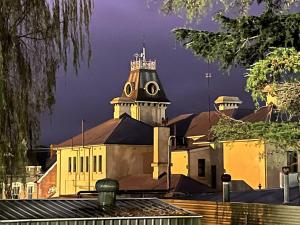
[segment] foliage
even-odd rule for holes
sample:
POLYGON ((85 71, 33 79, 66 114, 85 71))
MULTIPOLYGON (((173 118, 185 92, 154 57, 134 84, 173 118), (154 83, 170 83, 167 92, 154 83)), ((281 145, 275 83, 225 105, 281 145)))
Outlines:
POLYGON ((300 151, 300 122, 257 122, 253 123, 234 120, 225 116, 222 116, 217 125, 213 127, 211 131, 213 136, 215 137, 215 141, 230 141, 246 139, 258 139, 270 144, 273 144, 275 147, 286 150, 289 149, 300 151))
POLYGON ((289 8, 294 4, 300 2, 299 0, 216 0, 218 1, 212 0, 163 0, 162 7, 162 11, 167 14, 174 13, 178 15, 185 14, 187 21, 198 20, 207 14, 208 10, 211 9, 214 4, 219 6, 225 12, 233 8, 238 9, 242 15, 246 15, 251 5, 255 4, 263 4, 265 8, 265 11, 271 11, 275 13, 280 13, 287 10, 289 8))
POLYGON ((300 82, 300 52, 298 52, 293 48, 278 48, 266 55, 266 58, 257 62, 251 66, 247 74, 247 80, 246 89, 251 92, 253 98, 256 103, 259 100, 266 100, 266 92, 267 92, 276 98, 276 105, 280 110, 280 111, 289 113, 292 116, 300 116, 300 82), (266 90, 266 86, 269 86, 268 90, 266 90))
POLYGON ((65 70, 70 59, 68 56, 72 54, 71 60, 76 73, 79 66, 79 62, 81 57, 86 54, 90 55, 90 48, 88 39, 88 29, 90 20, 92 5, 92 0, 54 0, 50 1, 44 0, 1 0, 0 5, 0 151, 0 178, 7 182, 7 174, 13 176, 23 173, 26 154, 27 149, 37 140, 39 133, 39 113, 47 108, 50 109, 54 102, 54 94, 56 78, 56 73, 60 65, 64 65, 65 70))
POLYGON ((202 57, 211 62, 216 61, 221 63, 222 68, 228 69, 232 66, 240 65, 248 67, 259 60, 264 58, 270 47, 294 47, 298 52, 300 49, 300 14, 298 13, 285 15, 284 13, 279 15, 266 13, 260 16, 247 16, 231 19, 219 14, 216 17, 217 21, 221 24, 223 32, 212 32, 195 30, 182 28, 173 30, 176 36, 176 39, 182 42, 183 46, 193 51, 196 56, 202 57))

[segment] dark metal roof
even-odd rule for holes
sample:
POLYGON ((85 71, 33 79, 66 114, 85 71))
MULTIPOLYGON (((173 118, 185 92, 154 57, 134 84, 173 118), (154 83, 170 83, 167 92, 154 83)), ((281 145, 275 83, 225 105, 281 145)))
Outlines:
POLYGON ((133 87, 132 93, 128 96, 125 94, 124 89, 122 93, 122 98, 123 98, 136 101, 141 101, 162 102, 169 102, 168 98, 167 98, 163 87, 155 70, 138 69, 130 72, 129 77, 127 82, 131 83, 133 87), (146 84, 151 81, 155 81, 158 85, 160 89, 156 95, 152 95, 148 94, 145 88, 146 84))
MULTIPOLYGON (((166 174, 165 174, 157 180, 152 178, 152 174, 142 174, 140 175, 134 175, 123 178, 119 180, 120 190, 140 190, 138 191, 147 190, 167 190, 167 178, 166 174)), ((171 192, 190 193, 203 193, 214 192, 215 190, 206 185, 195 180, 187 176, 179 174, 172 174, 171 179, 171 192)))
POLYGON ((153 198, 149 199, 146 198, 142 199, 118 199, 116 202, 116 206, 111 207, 107 207, 104 209, 100 208, 98 200, 92 199, 72 199, 34 200, 0 200, 0 223, 10 220, 30 220, 32 221, 44 219, 60 219, 83 218, 104 218, 117 217, 132 217, 175 216, 190 216, 194 214, 166 203, 158 199, 153 198))
MULTIPOLYGON (((277 189, 255 190, 247 191, 235 192, 231 192, 231 194, 230 198, 232 202, 259 203, 270 204, 282 204, 283 202, 283 189, 279 188, 275 188, 277 189)), ((213 193, 211 194, 195 194, 188 197, 185 197, 185 199, 209 201, 223 202, 223 198, 222 193, 213 193)), ((290 197, 290 205, 299 205, 299 188, 297 187, 292 187, 294 188, 290 188, 289 199, 290 197)))
POLYGON ((222 113, 232 118, 236 119, 240 119, 253 112, 253 110, 247 109, 236 109, 229 109, 220 111, 202 112, 198 114, 186 114, 176 117, 169 121, 168 125, 172 128, 176 125, 176 136, 191 136, 206 135, 203 141, 208 140, 209 138, 209 132, 212 126, 217 124, 220 118, 222 113))
MULTIPOLYGON (((140 121, 136 120, 132 118, 127 114, 123 114, 119 119, 112 119, 105 122, 99 125, 84 132, 84 145, 109 144, 120 144, 143 145, 153 145, 153 127, 140 121)), ((55 147, 59 147, 78 146, 82 145, 82 134, 78 135, 65 141, 55 146, 55 147)))

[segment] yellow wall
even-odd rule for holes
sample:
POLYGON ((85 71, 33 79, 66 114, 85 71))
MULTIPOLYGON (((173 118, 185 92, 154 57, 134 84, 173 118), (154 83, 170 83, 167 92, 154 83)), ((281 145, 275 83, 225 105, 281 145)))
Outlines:
POLYGON ((171 154, 171 160, 172 164, 171 171, 172 174, 180 174, 188 176, 189 172, 189 164, 188 151, 184 150, 185 151, 173 151, 171 154))
POLYGON ((73 195, 82 190, 95 190, 95 182, 106 177, 106 146, 102 145, 98 146, 88 146, 84 147, 62 148, 58 149, 57 154, 57 195, 73 195), (94 155, 97 159, 97 167, 95 173, 93 167, 94 155), (102 171, 99 170, 99 158, 100 154, 102 157, 102 171), (88 157, 89 167, 88 171, 86 171, 86 157, 88 157), (69 172, 69 157, 71 157, 71 172, 69 172), (83 172, 81 172, 81 157, 83 157, 83 172), (76 160, 76 170, 74 173, 74 157, 76 160))
POLYGON ((250 186, 254 189, 258 189, 260 183, 264 189, 266 187, 265 160, 264 154, 265 152, 265 144, 262 142, 254 140, 248 140, 246 141, 225 142, 223 145, 224 162, 224 166, 225 172, 230 174, 233 180, 241 180, 246 182, 250 186))
POLYGON ((118 119, 121 115, 125 113, 129 115, 130 115, 131 111, 130 113, 130 106, 128 105, 122 105, 122 103, 118 104, 114 104, 114 119, 118 119))
POLYGON ((108 162, 106 170, 106 174, 108 178, 117 179, 131 175, 146 174, 151 174, 152 172, 151 164, 153 155, 153 147, 150 145, 125 145, 118 144, 114 145, 107 145, 107 152, 106 150, 107 158, 107 162, 108 162))
POLYGON ((95 184, 98 179, 109 178, 118 179, 129 175, 144 174, 151 174, 152 170, 151 165, 153 154, 153 147, 150 145, 123 145, 115 144, 113 145, 107 145, 87 146, 84 148, 80 147, 66 148, 60 148, 57 152, 57 192, 56 196, 69 195, 73 195, 83 190, 95 190, 95 184), (100 172, 98 168, 99 164, 99 156, 102 155, 102 171, 100 172), (94 155, 97 159, 97 165, 96 172, 94 172, 94 163, 93 165, 94 155), (69 173, 69 156, 72 160, 72 171, 69 173), (89 157, 89 166, 88 173, 86 170, 86 157, 89 157), (74 156, 76 159, 76 172, 73 171, 74 168, 73 161, 74 156), (83 172, 81 172, 81 157, 83 157, 83 172))
POLYGON ((153 169, 153 177, 154 179, 158 179, 160 175, 168 170, 168 141, 170 134, 170 128, 168 127, 154 127, 154 131, 153 150, 153 158, 152 156, 153 161, 152 165, 153 169))

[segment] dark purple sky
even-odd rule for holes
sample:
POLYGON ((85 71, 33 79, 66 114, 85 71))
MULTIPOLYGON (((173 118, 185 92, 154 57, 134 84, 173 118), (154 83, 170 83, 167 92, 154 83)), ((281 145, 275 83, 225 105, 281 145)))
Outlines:
MULTIPOLYGON (((57 77, 56 102, 51 115, 43 115, 41 123, 41 144, 58 143, 81 132, 81 120, 85 119, 85 126, 89 128, 112 118, 113 114, 113 107, 109 104, 110 100, 120 95, 129 73, 129 63, 135 53, 141 49, 143 37, 145 37, 147 50, 147 58, 156 59, 158 64, 157 70, 168 97, 172 102, 167 111, 169 119, 181 113, 193 113, 208 110, 208 89, 205 74, 207 70, 207 64, 201 59, 196 59, 190 51, 186 50, 176 43, 171 32, 171 28, 184 26, 186 24, 184 20, 174 16, 163 16, 156 7, 147 7, 145 0, 95 0, 95 6, 90 27, 93 57, 90 67, 83 65, 80 70, 78 76, 74 75, 71 69, 67 74, 60 72, 57 77)), ((241 69, 235 69, 228 75, 221 72, 216 65, 211 65, 212 76, 210 92, 213 100, 220 95, 230 95, 239 96, 243 102, 242 108, 253 107, 250 95, 244 91, 245 80, 243 76, 245 71, 241 69)), ((210 21, 209 16, 193 27, 210 30, 217 30, 217 25, 210 21)))

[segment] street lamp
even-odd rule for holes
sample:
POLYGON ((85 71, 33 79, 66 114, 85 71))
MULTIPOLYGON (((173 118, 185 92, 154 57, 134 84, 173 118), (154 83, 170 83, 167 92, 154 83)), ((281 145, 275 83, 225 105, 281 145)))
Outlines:
POLYGON ((284 166, 283 168, 282 166, 282 171, 284 175, 284 202, 282 203, 287 204, 289 203, 289 176, 290 168, 288 166, 284 166))

